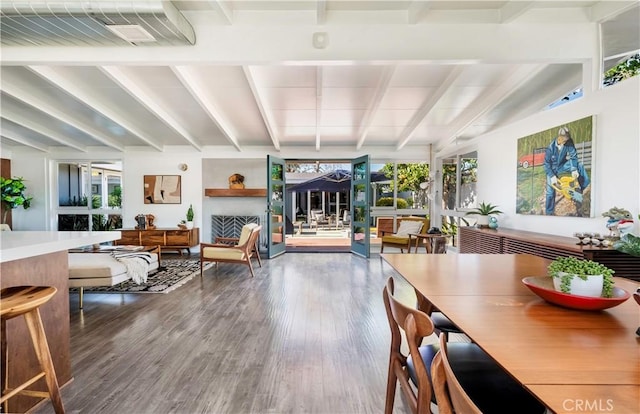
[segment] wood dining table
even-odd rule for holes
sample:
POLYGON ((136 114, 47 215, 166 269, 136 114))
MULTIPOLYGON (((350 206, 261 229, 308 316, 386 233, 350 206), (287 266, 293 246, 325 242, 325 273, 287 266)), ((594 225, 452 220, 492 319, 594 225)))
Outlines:
MULTIPOLYGON (((527 276, 546 276, 549 260, 536 256, 524 254, 453 254, 431 255, 381 254, 382 258, 417 290, 426 297, 518 381, 555 413, 640 413, 640 338, 635 334, 640 324, 640 307, 632 298, 613 308, 600 311, 587 311, 564 308, 547 302, 532 293, 521 281, 527 276)), ((624 278, 614 277, 615 285, 631 293, 637 290, 640 284, 624 278)))

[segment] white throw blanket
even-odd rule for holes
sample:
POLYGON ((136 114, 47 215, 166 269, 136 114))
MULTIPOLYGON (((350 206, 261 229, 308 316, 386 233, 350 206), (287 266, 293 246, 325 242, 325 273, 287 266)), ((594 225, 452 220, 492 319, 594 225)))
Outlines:
POLYGON ((127 273, 135 283, 139 284, 146 283, 150 265, 153 260, 151 253, 141 252, 113 252, 112 255, 115 259, 119 261, 125 265, 127 269, 127 273))

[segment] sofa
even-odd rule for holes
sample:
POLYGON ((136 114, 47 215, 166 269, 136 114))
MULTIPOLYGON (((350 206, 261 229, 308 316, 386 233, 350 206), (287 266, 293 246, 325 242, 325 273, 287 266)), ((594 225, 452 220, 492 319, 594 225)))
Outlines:
MULTIPOLYGON (((79 287, 79 308, 83 309, 83 295, 84 287, 101 286, 112 286, 131 279, 131 275, 128 274, 126 265, 107 253, 69 253, 69 287, 79 287)), ((159 269, 158 253, 150 253, 152 262, 149 265, 149 272, 159 269)))

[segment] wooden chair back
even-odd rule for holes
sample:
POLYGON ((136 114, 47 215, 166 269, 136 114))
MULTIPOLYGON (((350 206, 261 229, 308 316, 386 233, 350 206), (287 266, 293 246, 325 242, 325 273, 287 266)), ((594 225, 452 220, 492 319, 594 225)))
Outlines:
POLYGON ((413 414, 424 414, 431 413, 432 386, 427 372, 427 368, 421 356, 419 348, 423 338, 432 334, 434 330, 433 324, 426 314, 414 308, 406 306, 393 297, 394 289, 394 283, 393 278, 389 278, 383 290, 383 298, 391 332, 391 340, 385 410, 386 414, 392 414, 395 397, 396 385, 398 381, 413 414), (412 360, 417 380, 417 394, 412 386, 407 366, 407 358, 410 354, 412 360), (404 331, 409 352, 408 354, 404 354, 402 349, 403 339, 402 331, 404 331))
POLYGON ((259 225, 255 223, 247 223, 242 227, 240 235, 238 239, 237 244, 239 246, 244 245, 248 240, 252 233, 259 225))
POLYGON ((467 414, 482 414, 482 412, 469 397, 457 379, 452 369, 448 359, 447 350, 447 342, 444 335, 440 335, 439 341, 440 345, 440 349, 437 354, 432 365, 432 375, 438 408, 440 414, 464 413, 467 414))
POLYGON ((397 229, 404 220, 411 221, 418 221, 423 223, 423 224, 419 233, 422 234, 426 234, 429 228, 430 224, 430 219, 428 218, 408 216, 409 217, 401 217, 397 218, 397 229))

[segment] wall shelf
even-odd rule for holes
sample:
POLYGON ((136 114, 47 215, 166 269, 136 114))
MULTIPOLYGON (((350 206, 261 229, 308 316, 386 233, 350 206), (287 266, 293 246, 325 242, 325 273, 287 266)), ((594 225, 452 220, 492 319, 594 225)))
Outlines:
POLYGON ((246 188, 244 189, 205 189, 205 196, 210 197, 266 197, 267 193, 267 188, 262 188, 250 189, 246 188))

